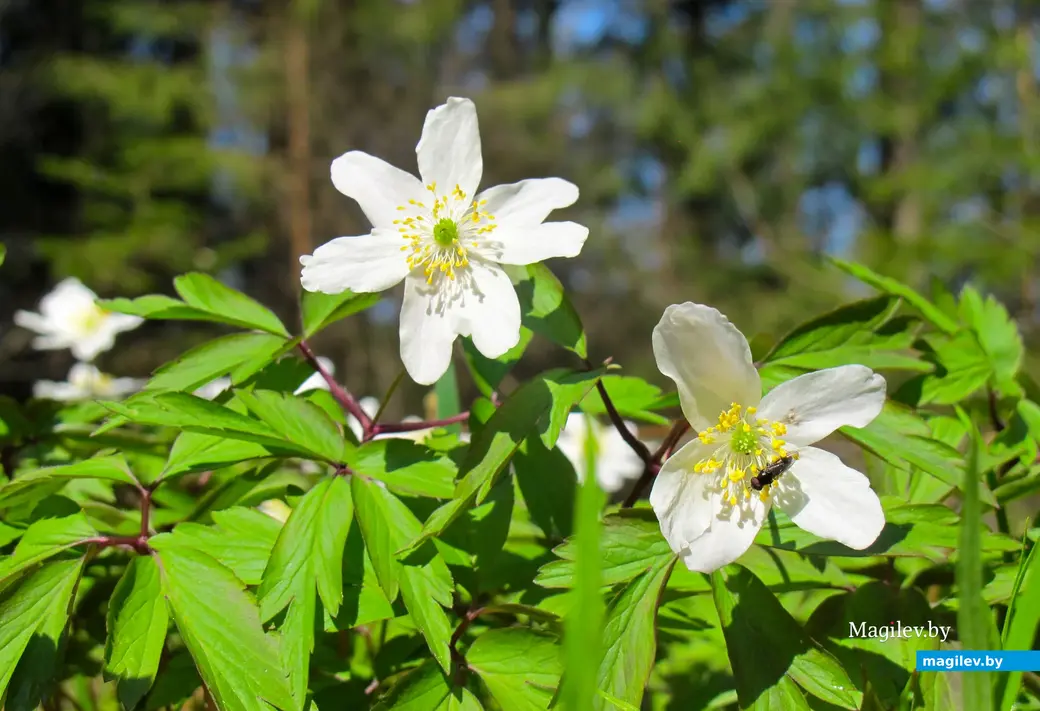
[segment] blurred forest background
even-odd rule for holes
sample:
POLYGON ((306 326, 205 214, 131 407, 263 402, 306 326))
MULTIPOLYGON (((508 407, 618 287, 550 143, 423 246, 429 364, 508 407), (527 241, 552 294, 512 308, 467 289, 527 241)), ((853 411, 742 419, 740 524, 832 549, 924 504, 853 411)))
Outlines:
MULTIPOLYGON (((581 186, 579 204, 554 216, 589 224, 592 233, 580 258, 549 263, 571 291, 589 332, 592 358, 612 356, 631 372, 661 381, 654 367, 649 334, 668 303, 692 300, 715 304, 748 333, 778 334, 799 320, 866 293, 821 258, 828 254, 860 260, 927 293, 938 283, 956 292, 968 278, 1006 302, 1034 354, 1039 337, 1040 163, 1038 148, 1040 55, 1037 0, 279 0, 0 0, 0 236, 10 252, 0 280, 0 390, 26 396, 35 378, 63 379, 71 362, 68 352, 32 353, 29 334, 10 325, 14 310, 32 307, 61 277, 77 276, 104 297, 171 291, 174 274, 204 270, 257 297, 293 324, 302 254, 336 236, 368 232, 362 213, 328 181, 329 161, 347 150, 362 149, 415 173, 414 150, 426 111, 451 95, 469 96, 478 106, 485 159, 484 187, 530 177, 563 176, 581 186)), ((383 393, 399 372, 397 322, 400 294, 396 290, 368 312, 322 334, 314 348, 334 359, 339 377, 360 395, 383 393)), ((196 324, 165 322, 125 334, 100 364, 109 373, 140 376, 211 335, 196 324)), ((546 367, 562 356, 548 347, 528 352, 520 376, 546 367)), ((420 391, 414 387, 390 408, 396 415, 419 408, 420 391)))

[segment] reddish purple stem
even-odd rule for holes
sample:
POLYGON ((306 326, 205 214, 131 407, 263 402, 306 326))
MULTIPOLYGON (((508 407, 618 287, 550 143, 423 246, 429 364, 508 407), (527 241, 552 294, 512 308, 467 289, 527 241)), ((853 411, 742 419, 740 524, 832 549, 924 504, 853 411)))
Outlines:
POLYGON ((308 362, 322 377, 329 386, 330 392, 340 405, 359 422, 364 431, 368 432, 372 425, 371 419, 363 410, 358 402, 347 389, 342 386, 335 380, 330 372, 322 366, 314 352, 306 342, 301 340, 298 346, 300 351, 308 362))

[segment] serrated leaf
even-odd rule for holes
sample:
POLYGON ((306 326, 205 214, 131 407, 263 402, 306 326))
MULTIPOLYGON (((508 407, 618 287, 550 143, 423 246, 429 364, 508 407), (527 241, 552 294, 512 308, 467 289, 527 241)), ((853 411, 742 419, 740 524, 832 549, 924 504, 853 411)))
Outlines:
MULTIPOLYGON (((653 513, 646 509, 625 509, 604 518, 601 536, 601 556, 600 565, 603 585, 611 585, 628 581, 650 569, 658 567, 673 556, 668 544, 661 535, 659 525, 653 513)), ((553 551, 561 559, 547 564, 540 569, 535 579, 535 584, 551 588, 568 588, 573 586, 577 553, 575 539, 569 539, 553 551)))
POLYGON ((271 362, 284 347, 286 339, 266 333, 236 333, 210 341, 190 350, 174 361, 158 369, 145 386, 145 390, 193 390, 229 373, 242 363, 271 362))
POLYGON ((941 330, 949 334, 956 332, 959 326, 955 320, 950 317, 920 294, 908 286, 894 279, 883 276, 862 265, 849 262, 833 257, 828 256, 829 260, 839 268, 856 278, 882 292, 903 298, 908 304, 919 311, 924 317, 941 330))
POLYGON ((467 663, 478 675, 500 706, 511 711, 545 711, 553 694, 550 690, 558 686, 561 670, 559 645, 556 638, 547 634, 521 628, 489 630, 478 637, 465 653, 467 663))
POLYGON ((1015 323, 1010 317, 1006 308, 991 294, 984 301, 979 293, 969 285, 962 290, 960 304, 961 319, 971 327, 982 349, 988 358, 997 387, 1007 395, 1018 394, 1020 390, 1015 379, 1022 362, 1024 351, 1023 340, 1015 323))
POLYGON ((514 284, 520 302, 523 326, 570 350, 582 358, 587 358, 586 336, 579 317, 561 283, 548 267, 540 263, 524 266, 507 266, 506 270, 514 284))
POLYGON ((171 534, 161 534, 150 539, 150 546, 158 552, 166 598, 178 630, 214 700, 222 711, 266 711, 272 707, 287 711, 296 708, 285 672, 280 662, 278 644, 264 633, 255 601, 237 577, 211 556, 186 546, 179 545, 171 534))
POLYGON ((916 401, 921 404, 954 404, 968 397, 984 386, 991 375, 992 369, 988 358, 971 331, 961 331, 954 335, 928 334, 922 338, 923 347, 930 360, 936 362, 936 371, 904 385, 900 393, 919 389, 919 396, 916 401))
POLYGON ((333 323, 368 308, 378 302, 383 297, 378 293, 366 293, 356 294, 348 290, 335 295, 331 295, 303 290, 301 298, 301 318, 304 338, 309 338, 333 323))
POLYGON ((138 482, 130 471, 125 459, 121 454, 87 459, 70 464, 38 469, 19 473, 17 477, 0 488, 0 509, 15 507, 28 500, 39 499, 58 492, 71 479, 99 479, 137 486, 138 482))
POLYGON ((438 665, 431 660, 426 660, 418 666, 402 675, 379 702, 373 707, 373 711, 447 711, 452 708, 461 711, 480 711, 479 703, 473 707, 472 693, 454 686, 438 665))
MULTIPOLYGON (((657 612, 665 585, 677 558, 672 556, 655 562, 653 566, 632 580, 612 603, 605 620, 604 629, 603 656, 598 669, 598 688, 608 694, 639 708, 656 656, 657 644, 655 627, 657 612)), ((604 699, 597 698, 593 708, 611 711, 612 705, 604 699)))
POLYGON ((404 439, 389 438, 365 443, 349 454, 346 462, 351 469, 363 475, 383 482, 393 491, 405 495, 441 498, 451 498, 454 492, 457 467, 451 459, 420 444, 404 439))
POLYGON ((234 325, 242 325, 279 336, 289 337, 289 333, 274 313, 251 298, 225 285, 207 274, 195 272, 182 275, 174 278, 174 288, 188 306, 222 318, 224 322, 234 325))
POLYGON ((282 526, 278 521, 256 510, 242 507, 234 507, 212 513, 214 525, 206 525, 190 522, 178 524, 172 533, 179 545, 193 548, 212 556, 229 569, 241 580, 248 585, 259 585, 282 526))
POLYGON ((546 449, 539 438, 527 438, 512 459, 517 482, 531 518, 549 540, 559 540, 570 536, 573 531, 573 516, 578 482, 572 463, 560 449, 546 449))
POLYGON ((108 634, 105 647, 105 679, 116 679, 119 699, 125 709, 133 709, 151 688, 157 672, 169 621, 167 608, 163 595, 158 565, 153 558, 145 556, 132 559, 114 590, 108 604, 107 621, 108 634))
MULTIPOLYGON (((1037 629, 1040 624, 1040 555, 1036 554, 1040 547, 1034 543, 1028 554, 1022 553, 1012 592, 1005 599, 1010 600, 1004 626, 1000 648, 1005 651, 1032 649, 1037 629)), ((1022 671, 1014 671, 996 677, 996 695, 1000 709, 1012 708, 1018 693, 1022 678, 1022 671)))
POLYGON ((0 589, 15 576, 30 567, 70 548, 84 543, 99 534, 88 522, 84 514, 80 512, 63 518, 50 518, 38 520, 28 527, 19 541, 12 555, 0 559, 0 589))
POLYGON ((85 559, 78 557, 50 562, 40 567, 13 589, 6 589, 0 600, 0 699, 8 692, 7 708, 30 711, 38 706, 44 688, 51 679, 46 677, 56 673, 56 660, 72 597, 85 559))
POLYGON ((170 450, 167 461, 160 475, 162 479, 167 480, 190 473, 208 471, 252 459, 260 459, 276 456, 272 451, 259 443, 235 439, 229 439, 223 436, 186 431, 178 435, 170 450))
MULTIPOLYGON (((729 566, 712 574, 712 589, 734 675, 741 708, 771 708, 778 680, 788 678, 818 698, 842 708, 859 709, 863 697, 836 659, 816 646, 770 591, 751 572, 737 566, 729 566)), ((780 692, 790 697, 791 691, 780 692)))
POLYGON ((344 448, 344 440, 336 425, 321 408, 302 398, 289 394, 263 390, 238 391, 238 399, 257 417, 281 438, 311 452, 314 456, 334 464, 341 460, 344 448))
POLYGON ((426 540, 442 532, 465 510, 475 503, 481 503, 524 440, 537 435, 547 448, 554 445, 570 411, 595 385, 602 372, 598 370, 578 373, 557 369, 545 373, 521 386, 499 407, 481 430, 467 452, 467 456, 460 470, 461 478, 456 486, 453 500, 434 511, 423 526, 421 535, 411 542, 406 550, 412 550, 426 540))
POLYGON ((451 605, 451 592, 449 587, 446 596, 443 581, 438 580, 433 571, 423 567, 405 564, 401 566, 400 581, 400 589, 402 600, 413 622, 425 639, 432 654, 445 673, 450 673, 452 669, 449 646, 453 628, 442 606, 451 605))

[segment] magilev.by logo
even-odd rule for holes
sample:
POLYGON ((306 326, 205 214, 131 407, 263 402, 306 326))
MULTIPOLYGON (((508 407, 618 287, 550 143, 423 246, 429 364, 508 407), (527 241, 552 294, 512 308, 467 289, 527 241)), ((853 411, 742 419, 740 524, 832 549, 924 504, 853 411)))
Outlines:
POLYGON ((899 621, 894 621, 886 625, 868 625, 864 622, 858 623, 850 622, 849 638, 875 638, 884 641, 893 638, 907 639, 912 638, 931 638, 940 637, 943 642, 947 641, 949 634, 952 630, 952 626, 945 626, 937 625, 930 621, 927 626, 914 626, 904 625, 899 621))

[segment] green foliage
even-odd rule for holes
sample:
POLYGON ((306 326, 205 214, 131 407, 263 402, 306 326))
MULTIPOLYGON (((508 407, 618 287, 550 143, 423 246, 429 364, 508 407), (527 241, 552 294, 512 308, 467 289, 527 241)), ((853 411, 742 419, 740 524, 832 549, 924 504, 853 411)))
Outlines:
MULTIPOLYGON (((868 471, 884 508, 885 528, 863 551, 812 535, 777 508, 738 563, 706 575, 690 571, 662 535, 654 509, 605 492, 597 475, 611 462, 602 441, 586 439, 581 461, 571 461, 558 446, 570 412, 608 419, 611 409, 646 426, 667 425, 680 416, 675 393, 606 369, 551 369, 509 385, 536 338, 585 354, 585 329, 545 269, 524 269, 529 290, 521 345, 494 362, 463 345, 471 383, 482 393, 454 432, 439 426, 404 440, 400 423, 382 422, 357 437, 347 434, 339 393, 293 394, 310 367, 292 353, 299 341, 258 303, 198 276, 177 282, 183 302, 140 300, 116 304, 148 317, 216 320, 246 332, 220 336, 157 370, 144 392, 104 404, 110 418, 89 417, 81 437, 68 437, 69 406, 43 416, 12 401, 1 409, 9 477, 0 487, 0 674, 8 709, 30 709, 95 677, 110 679, 114 705, 151 710, 209 696, 220 710, 350 708, 437 710, 633 709, 672 703, 684 708, 799 709, 947 708, 962 701, 979 710, 1030 702, 1033 692, 1020 675, 972 674, 956 687, 941 673, 914 669, 918 649, 1032 649, 1040 615, 1036 529, 1014 519, 1004 502, 1037 491, 1038 394, 1022 372, 1023 348, 1003 307, 966 287, 953 314, 884 276, 842 265, 886 293, 815 316, 759 352, 765 390, 802 373, 848 363, 866 363, 890 378, 890 399, 869 425, 840 428, 833 441, 845 460, 868 471), (850 636, 850 625, 883 627, 894 621, 949 629, 948 637, 877 639, 850 636), (230 389, 212 401, 191 394, 199 385, 227 375, 230 389)), ((367 306, 368 297, 304 298, 302 332, 309 335, 367 306)), ((451 369, 434 390, 441 420, 466 409, 467 371, 451 369)))

